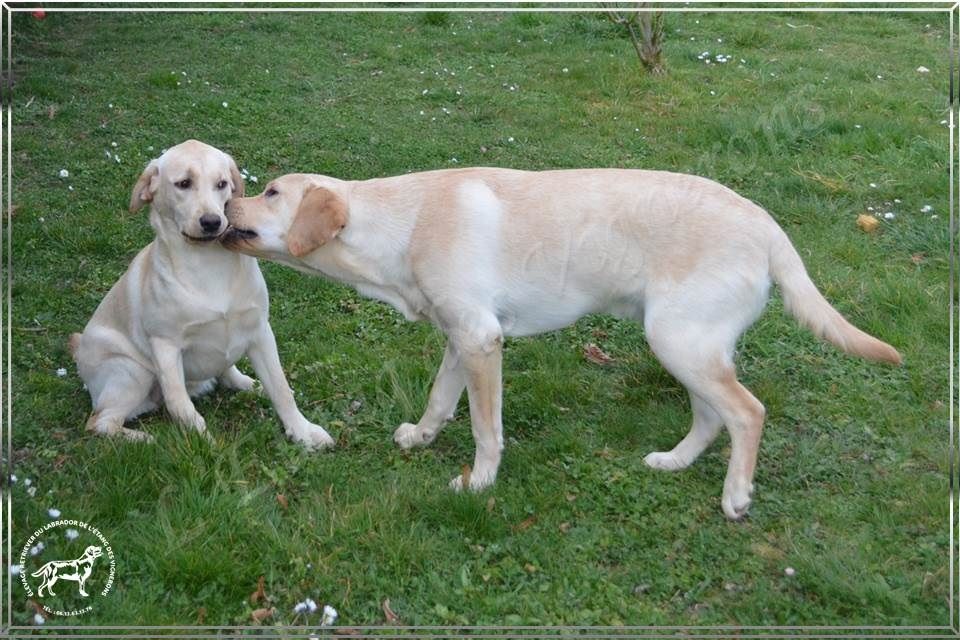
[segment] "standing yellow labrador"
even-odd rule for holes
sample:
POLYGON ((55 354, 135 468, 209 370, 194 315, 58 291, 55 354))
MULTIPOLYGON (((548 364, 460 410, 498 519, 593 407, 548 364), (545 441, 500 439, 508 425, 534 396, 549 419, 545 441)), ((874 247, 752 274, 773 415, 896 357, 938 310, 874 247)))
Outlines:
POLYGON ((291 174, 270 182, 261 196, 229 200, 225 211, 231 226, 222 241, 226 247, 351 284, 361 293, 390 303, 409 319, 429 319, 448 336, 448 344, 424 414, 417 424, 401 424, 393 438, 403 448, 430 443, 451 416, 466 386, 477 453, 469 477, 455 476, 450 486, 480 489, 494 483, 501 457, 501 349, 503 337, 529 335, 565 327, 587 313, 606 312, 642 320, 649 344, 664 366, 687 387, 694 416, 690 432, 672 451, 650 453, 644 460, 655 469, 676 470, 688 466, 726 425, 733 445, 721 503, 727 517, 738 520, 748 510, 765 409, 737 379, 733 359, 736 340, 764 309, 772 279, 781 286, 788 311, 816 334, 854 355, 899 364, 898 351, 852 326, 819 293, 786 235, 764 210, 729 189, 704 178, 665 172, 603 169, 531 172, 486 167, 418 173, 368 181, 344 181, 320 175, 291 174))
POLYGON ((333 446, 333 440, 323 428, 309 422, 300 412, 283 373, 268 316, 269 309, 267 288, 255 259, 224 250, 217 240, 228 226, 222 209, 231 194, 243 195, 243 181, 232 158, 220 150, 191 139, 166 151, 161 157, 150 162, 133 189, 129 210, 135 212, 150 202, 150 222, 157 235, 133 260, 128 270, 110 290, 82 332, 71 336, 70 347, 92 399, 94 411, 87 424, 88 430, 105 435, 123 435, 132 439, 149 440, 149 435, 123 426, 126 420, 164 404, 175 421, 204 433, 207 425, 190 398, 210 390, 217 381, 229 388, 251 390, 255 382, 234 366, 241 357, 248 356, 291 439, 310 447, 333 446))

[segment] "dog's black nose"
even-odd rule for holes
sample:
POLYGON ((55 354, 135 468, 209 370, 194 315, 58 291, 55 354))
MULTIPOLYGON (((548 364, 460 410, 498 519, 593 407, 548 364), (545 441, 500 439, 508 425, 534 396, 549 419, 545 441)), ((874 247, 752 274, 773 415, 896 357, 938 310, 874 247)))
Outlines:
POLYGON ((204 214, 199 220, 202 230, 206 233, 215 233, 221 228, 221 220, 220 216, 213 214, 204 214))

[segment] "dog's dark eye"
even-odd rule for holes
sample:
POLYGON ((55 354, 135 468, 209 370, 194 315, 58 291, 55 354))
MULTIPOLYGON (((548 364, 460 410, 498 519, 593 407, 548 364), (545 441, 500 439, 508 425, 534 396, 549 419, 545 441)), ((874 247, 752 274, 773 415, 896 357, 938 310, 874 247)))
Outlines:
POLYGON ((192 185, 192 181, 189 179, 185 179, 175 183, 178 188, 183 189, 189 189, 192 185))
POLYGON ((270 197, 278 194, 277 190, 271 187, 271 188, 267 189, 267 191, 263 194, 267 197, 270 197))
POLYGON ((223 180, 222 180, 217 183, 216 188, 219 190, 225 189, 227 185, 227 181, 223 180))

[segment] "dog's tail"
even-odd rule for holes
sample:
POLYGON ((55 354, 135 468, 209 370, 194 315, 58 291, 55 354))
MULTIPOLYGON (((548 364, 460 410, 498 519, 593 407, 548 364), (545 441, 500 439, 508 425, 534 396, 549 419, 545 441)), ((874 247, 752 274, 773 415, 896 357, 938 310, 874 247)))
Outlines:
POLYGON ((53 562, 48 562, 35 572, 31 574, 34 577, 39 577, 43 576, 45 579, 49 577, 49 573, 53 570, 53 562))
POLYGON ((770 275, 781 288, 786 308, 797 320, 819 337, 833 344, 848 353, 870 360, 900 365, 902 361, 900 354, 890 345, 864 332, 851 324, 826 300, 809 277, 800 257, 785 233, 778 227, 771 245, 770 258, 770 275))
POLYGON ((68 342, 68 348, 70 353, 72 357, 76 360, 77 351, 79 347, 82 334, 80 333, 74 333, 69 336, 68 342))

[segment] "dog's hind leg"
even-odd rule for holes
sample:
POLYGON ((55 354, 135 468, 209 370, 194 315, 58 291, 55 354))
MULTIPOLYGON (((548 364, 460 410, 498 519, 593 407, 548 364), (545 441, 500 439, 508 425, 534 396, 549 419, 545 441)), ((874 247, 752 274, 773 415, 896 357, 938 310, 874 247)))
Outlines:
POLYGON ((723 425, 723 421, 717 413, 701 398, 693 392, 689 392, 693 421, 689 432, 671 451, 659 452, 652 452, 644 458, 645 463, 652 468, 669 471, 675 471, 685 469, 715 440, 723 425))
POLYGON ((454 346, 448 342, 444 354, 443 359, 430 392, 428 403, 423 415, 417 424, 403 423, 394 431, 394 441, 403 449, 430 444, 439 432, 453 416, 460 398, 466 385, 466 375, 454 346))
POLYGON ((151 392, 154 382, 152 374, 141 366, 128 359, 116 358, 102 362, 89 386, 99 392, 94 399, 94 410, 87 422, 86 429, 100 435, 115 436, 122 436, 131 440, 149 442, 153 440, 153 436, 141 431, 127 428, 123 425, 128 419, 157 406, 151 396, 151 392))
POLYGON ((660 317, 648 317, 645 324, 649 344, 667 370, 683 384, 691 395, 700 398, 717 416, 704 413, 695 417, 691 435, 678 445, 684 455, 705 446, 704 441, 717 429, 717 417, 727 427, 731 440, 731 455, 723 490, 722 505, 724 513, 729 519, 736 520, 744 516, 749 508, 753 487, 752 483, 765 414, 764 406, 737 380, 732 358, 734 345, 740 329, 728 323, 689 319, 666 314, 660 317))
POLYGON ((255 387, 256 381, 252 378, 239 371, 235 365, 227 369, 224 373, 219 376, 218 381, 225 388, 243 391, 252 391, 255 387))
POLYGON ((87 422, 86 429, 99 435, 114 436, 120 436, 132 441, 145 442, 153 442, 155 437, 143 431, 128 428, 124 426, 125 419, 118 413, 113 413, 109 411, 95 411, 90 417, 87 422))
POLYGON ((38 595, 41 595, 41 591, 44 587, 47 592, 47 596, 56 596, 56 595, 52 588, 59 578, 56 572, 56 569, 51 569, 49 574, 44 576, 44 582, 38 590, 38 595))
POLYGON ((154 411, 160 408, 162 400, 162 396, 158 385, 154 384, 147 396, 141 403, 128 414, 126 420, 130 420, 140 415, 154 411))
POLYGON ((726 517, 736 521, 745 515, 751 503, 752 485, 765 413, 764 407, 737 379, 733 359, 736 343, 742 333, 759 315, 766 301, 769 279, 763 271, 718 271, 708 280, 690 280, 659 292, 648 301, 644 321, 647 340, 664 367, 685 386, 691 398, 693 421, 690 432, 671 452, 647 455, 647 463, 657 468, 680 468, 689 463, 706 448, 717 434, 721 424, 726 426, 731 440, 731 454, 723 489, 722 506, 726 517))

